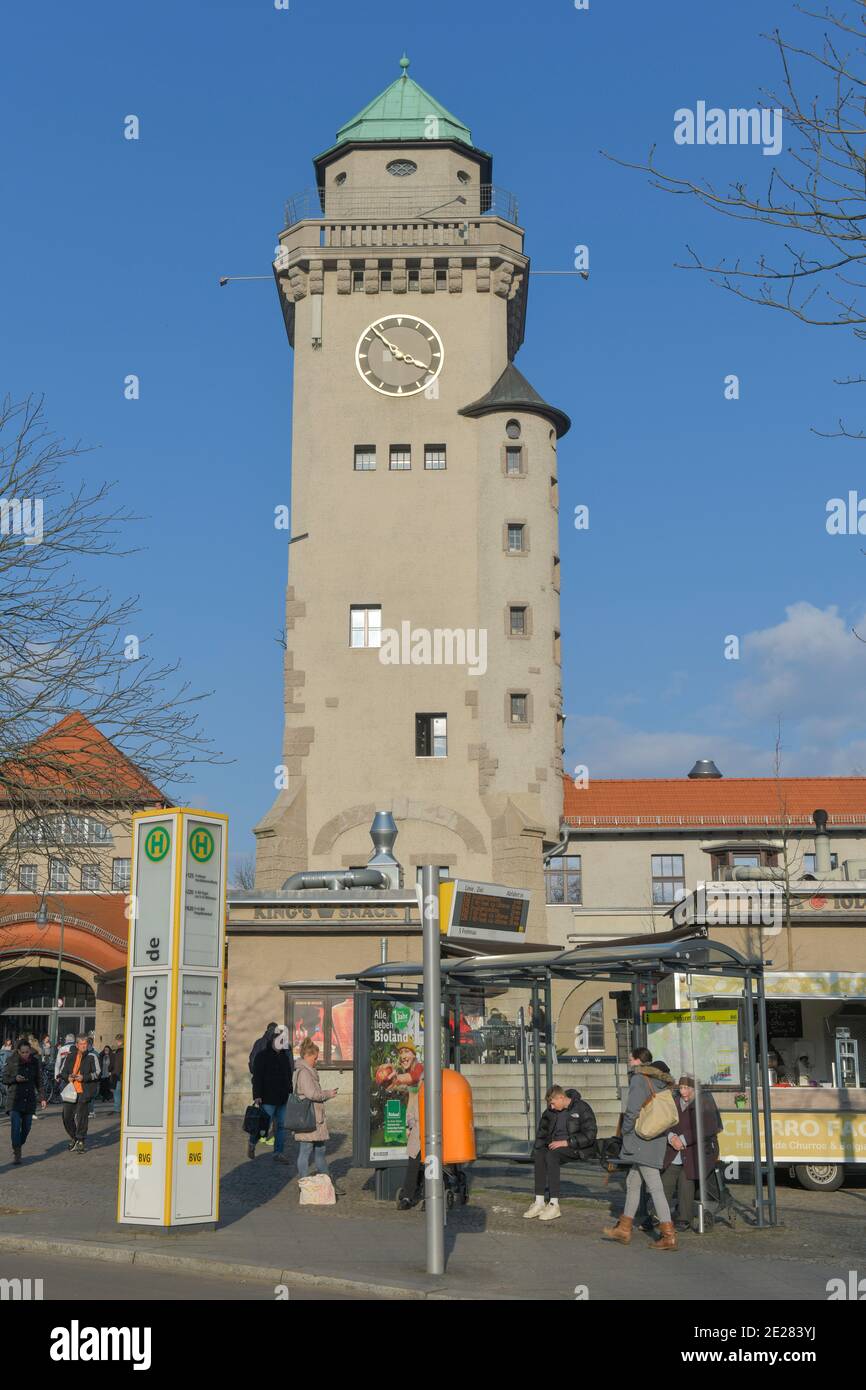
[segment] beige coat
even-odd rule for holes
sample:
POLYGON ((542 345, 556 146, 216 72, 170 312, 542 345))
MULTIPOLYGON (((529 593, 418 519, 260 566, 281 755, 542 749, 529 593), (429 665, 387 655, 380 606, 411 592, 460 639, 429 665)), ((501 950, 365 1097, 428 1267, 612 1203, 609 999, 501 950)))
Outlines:
POLYGON ((296 1132, 294 1137, 299 1142, 319 1142, 328 1140, 330 1136, 325 1116, 324 1102, 333 1097, 334 1091, 322 1091, 315 1069, 305 1060, 296 1060, 292 1087, 297 1095, 313 1101, 316 1120, 316 1129, 309 1132, 296 1132))

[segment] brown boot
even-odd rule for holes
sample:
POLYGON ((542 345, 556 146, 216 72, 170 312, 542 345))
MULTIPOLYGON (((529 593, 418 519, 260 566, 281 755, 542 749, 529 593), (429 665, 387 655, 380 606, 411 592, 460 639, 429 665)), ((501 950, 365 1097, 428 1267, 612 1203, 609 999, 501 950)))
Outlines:
POLYGON ((604 1238, 618 1242, 624 1245, 628 1245, 631 1241, 632 1237, 633 1218, 620 1216, 615 1226, 604 1228, 602 1233, 604 1238))
POLYGON ((655 1243, 652 1247, 655 1251, 664 1250, 678 1250, 677 1236, 672 1222, 661 1222, 659 1228, 661 1239, 655 1243))

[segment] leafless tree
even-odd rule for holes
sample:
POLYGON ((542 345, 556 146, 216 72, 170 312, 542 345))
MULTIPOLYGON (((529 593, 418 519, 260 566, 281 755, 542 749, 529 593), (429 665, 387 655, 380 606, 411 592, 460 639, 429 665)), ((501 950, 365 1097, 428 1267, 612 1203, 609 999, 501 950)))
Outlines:
MULTIPOLYGON (((31 397, 17 403, 8 398, 0 406, 0 815, 8 826, 0 840, 0 865, 16 862, 22 833, 34 844, 48 845, 64 829, 53 817, 77 811, 95 805, 132 810, 153 799, 152 790, 189 780, 194 764, 219 760, 200 730, 196 706, 201 699, 178 674, 179 664, 161 665, 146 655, 147 635, 137 633, 135 598, 116 600, 94 578, 109 561, 131 553, 119 543, 135 518, 112 500, 113 484, 80 482, 84 450, 59 438, 46 427, 42 399, 31 397), (75 739, 46 736, 46 731, 74 712, 82 713, 75 739), (113 744, 135 767, 125 768, 90 725, 113 744)), ((94 846, 71 842, 69 847, 87 856, 94 846)), ((82 840, 78 821, 76 833, 65 835, 70 842, 82 840)))
MULTIPOLYGON (((709 262, 689 246, 690 260, 683 268, 706 272, 722 288, 752 303, 788 313, 805 324, 847 330, 860 340, 866 339, 866 73, 866 0, 843 0, 818 12, 799 4, 793 8, 822 25, 822 35, 811 49, 786 38, 778 28, 763 36, 775 49, 779 68, 778 87, 761 93, 761 107, 782 110, 785 131, 793 132, 781 167, 773 166, 765 190, 755 190, 739 180, 723 188, 674 176, 658 167, 654 145, 646 164, 619 163, 648 172, 654 185, 670 193, 690 197, 729 219, 759 223, 771 229, 773 248, 747 262, 736 255, 709 262)), ((823 436, 866 441, 864 428, 849 428, 840 417, 837 430, 814 430, 823 436)), ((836 383, 843 386, 866 385, 866 377, 858 370, 836 383)))
POLYGON ((251 890, 255 888, 255 859, 253 855, 247 855, 238 860, 232 876, 232 887, 243 890, 251 890))

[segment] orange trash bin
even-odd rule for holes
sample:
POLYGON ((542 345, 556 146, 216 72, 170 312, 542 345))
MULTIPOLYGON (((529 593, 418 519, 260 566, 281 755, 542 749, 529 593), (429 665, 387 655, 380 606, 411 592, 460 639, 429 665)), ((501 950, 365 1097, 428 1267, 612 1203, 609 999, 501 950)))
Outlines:
MULTIPOLYGON (((464 1164, 475 1160, 476 1154, 471 1086, 464 1076, 449 1068, 442 1068, 443 1149, 443 1165, 464 1164)), ((422 1158, 426 1157, 425 1134, 424 1084, 422 1080, 419 1090, 420 1137, 422 1158)))

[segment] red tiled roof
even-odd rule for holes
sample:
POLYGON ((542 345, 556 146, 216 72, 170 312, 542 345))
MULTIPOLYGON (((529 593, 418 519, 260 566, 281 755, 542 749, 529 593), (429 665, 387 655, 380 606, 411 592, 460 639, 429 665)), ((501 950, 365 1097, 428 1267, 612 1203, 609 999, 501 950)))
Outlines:
POLYGON ((141 804, 165 804, 164 796, 135 765, 80 712, 73 711, 33 741, 19 759, 11 759, 2 765, 0 780, 13 794, 16 782, 24 793, 38 793, 76 799, 108 802, 131 800, 141 804))
POLYGON ((766 778, 696 778, 591 780, 586 788, 576 787, 571 777, 564 777, 563 820, 572 825, 631 825, 773 825, 810 823, 814 809, 826 809, 830 823, 866 823, 866 777, 766 778))

